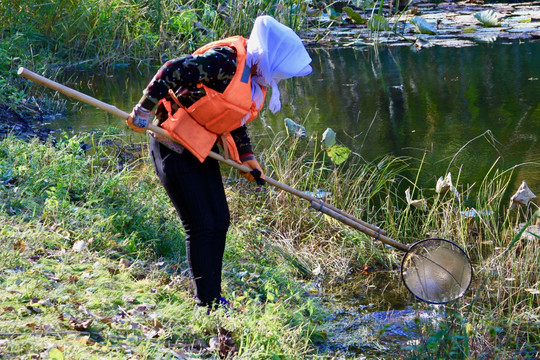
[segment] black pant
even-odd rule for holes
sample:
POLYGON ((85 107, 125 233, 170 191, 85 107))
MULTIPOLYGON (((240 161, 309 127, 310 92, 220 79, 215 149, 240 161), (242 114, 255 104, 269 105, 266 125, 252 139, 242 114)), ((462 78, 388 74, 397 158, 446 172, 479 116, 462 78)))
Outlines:
POLYGON ((220 172, 218 161, 208 158, 202 163, 187 150, 180 154, 172 151, 151 137, 150 142, 150 155, 156 172, 179 215, 186 233, 186 247, 188 263, 195 283, 196 295, 200 305, 209 305, 220 297, 221 289, 221 274, 226 235, 230 221, 230 215, 220 172))

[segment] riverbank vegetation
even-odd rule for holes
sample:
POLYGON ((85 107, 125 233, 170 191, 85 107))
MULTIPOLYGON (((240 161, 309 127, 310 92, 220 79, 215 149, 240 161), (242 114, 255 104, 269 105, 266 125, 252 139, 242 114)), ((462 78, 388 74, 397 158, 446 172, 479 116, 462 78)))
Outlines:
MULTIPOLYGON (((257 187, 244 183, 233 170, 223 169, 233 222, 224 264, 224 292, 234 308, 211 313, 195 308, 185 260, 182 229, 145 156, 145 144, 129 144, 115 132, 104 134, 61 135, 51 141, 23 140, 11 135, 0 141, 0 319, 0 353, 13 358, 89 359, 238 357, 244 359, 273 359, 330 358, 323 345, 328 337, 322 325, 328 316, 318 300, 328 285, 344 284, 363 275, 367 287, 372 270, 396 272, 401 254, 308 208, 307 203, 270 187, 257 187)), ((400 352, 402 358, 421 359, 444 358, 533 358, 539 354, 540 282, 537 269, 540 253, 538 208, 533 202, 510 207, 510 182, 519 166, 502 172, 494 167, 479 184, 465 184, 455 172, 450 186, 437 186, 437 179, 449 174, 434 174, 426 159, 384 157, 367 163, 353 151, 345 162, 337 166, 319 146, 318 138, 296 139, 277 134, 271 147, 259 151, 267 174, 296 188, 318 194, 335 206, 382 227, 393 237, 409 244, 425 237, 451 238, 466 250, 474 263, 475 281, 465 298, 438 310, 448 316, 423 328, 422 337, 400 352), (433 178, 433 186, 421 187, 418 178, 433 178)), ((250 21, 257 13, 269 13, 298 31, 309 26, 302 1, 109 1, 95 0, 21 1, 13 0, 0 3, 1 32, 0 37, 0 102, 29 118, 63 110, 66 101, 35 89, 14 74, 21 65, 51 77, 63 70, 132 64, 157 66, 165 59, 192 51, 198 45, 222 35, 250 32, 250 21)))
MULTIPOLYGON (((263 252, 262 235, 237 236, 244 228, 236 228, 230 235, 225 268, 225 293, 235 308, 207 314, 205 309, 196 309, 184 254, 183 231, 171 206, 144 158, 134 160, 119 170, 118 161, 122 162, 122 152, 117 151, 117 139, 88 137, 60 139, 55 146, 35 141, 26 142, 12 137, 5 138, 0 144, 2 242, 0 249, 2 277, 0 324, 2 329, 0 341, 1 353, 11 358, 30 358, 48 353, 53 358, 87 359, 92 358, 181 358, 187 352, 199 357, 211 353, 238 353, 255 358, 271 358, 275 354, 287 358, 298 358, 311 351, 310 340, 316 338, 312 300, 304 296, 302 288, 292 281, 286 266, 276 266, 271 252, 263 252), (86 155, 82 149, 92 147, 93 155, 86 155), (53 353, 61 353, 63 357, 53 357, 53 353)), ((126 153, 138 153, 138 148, 122 148, 126 153)))
MULTIPOLYGON (((324 330, 325 312, 316 295, 324 294, 324 284, 346 283, 373 270, 396 271, 400 254, 308 208, 304 201, 270 187, 257 187, 244 183, 235 172, 223 169, 233 222, 228 238, 224 274, 224 293, 235 308, 211 313, 195 308, 184 255, 183 231, 144 154, 144 145, 127 144, 117 135, 89 134, 62 138, 56 144, 22 140, 9 136, 0 143, 0 193, 2 288, 0 321, 2 325, 1 352, 20 359, 47 353, 53 358, 186 358, 190 356, 237 355, 241 358, 325 358, 329 354, 316 354, 328 335, 324 330)), ((457 181, 446 193, 414 187, 414 182, 399 173, 411 160, 387 158, 369 164, 352 155, 345 170, 325 160, 317 145, 279 136, 276 144, 260 155, 270 176, 303 190, 325 189, 327 200, 361 218, 382 226, 390 235, 409 243, 428 236, 452 239, 466 249, 475 267, 475 282, 464 298, 444 308, 448 315, 432 325, 424 325, 425 336, 403 351, 403 358, 430 359, 435 356, 447 358, 527 358, 538 353, 539 282, 536 262, 540 252, 537 236, 527 230, 539 220, 534 204, 509 211, 505 193, 511 172, 487 174, 484 184, 464 187, 457 181), (404 183, 412 191, 412 199, 421 200, 422 206, 416 207, 402 192, 404 183)))

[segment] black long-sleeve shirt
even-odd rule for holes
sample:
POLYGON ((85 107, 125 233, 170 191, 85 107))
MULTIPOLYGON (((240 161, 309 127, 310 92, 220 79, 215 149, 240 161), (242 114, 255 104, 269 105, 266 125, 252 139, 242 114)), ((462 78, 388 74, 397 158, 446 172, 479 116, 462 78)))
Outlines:
MULTIPOLYGON (((232 79, 237 69, 237 56, 235 50, 225 46, 211 49, 199 55, 182 57, 166 62, 159 70, 143 92, 143 96, 139 102, 146 109, 153 110, 163 98, 171 100, 168 94, 169 89, 173 90, 181 103, 188 107, 205 95, 204 89, 196 87, 201 83, 216 91, 223 92, 232 79)), ((252 147, 246 126, 242 126, 230 132, 238 148, 239 155, 243 161, 252 155, 252 147)), ((161 104, 156 110, 157 126, 167 119, 168 113, 161 104)), ((172 101, 174 112, 178 106, 172 101)))

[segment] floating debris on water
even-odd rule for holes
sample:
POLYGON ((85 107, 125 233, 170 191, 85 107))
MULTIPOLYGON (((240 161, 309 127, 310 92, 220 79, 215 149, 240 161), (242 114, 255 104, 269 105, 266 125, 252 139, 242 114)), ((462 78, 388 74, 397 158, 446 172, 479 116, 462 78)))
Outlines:
POLYGON ((488 216, 492 215, 492 211, 478 210, 477 210, 473 208, 465 211, 462 211, 461 214, 466 218, 476 218, 477 216, 481 217, 488 216))

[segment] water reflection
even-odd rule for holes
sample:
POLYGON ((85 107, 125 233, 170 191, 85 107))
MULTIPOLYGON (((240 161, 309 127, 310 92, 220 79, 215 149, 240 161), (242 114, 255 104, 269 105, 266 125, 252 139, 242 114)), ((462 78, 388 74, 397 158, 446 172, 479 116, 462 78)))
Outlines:
POLYGON ((328 337, 327 341, 322 345, 321 350, 326 354, 337 358, 358 359, 396 359, 396 352, 402 354, 404 347, 416 345, 422 337, 422 327, 429 325, 435 326, 442 317, 441 308, 436 306, 415 309, 408 304, 413 303, 399 280, 399 275, 395 272, 375 272, 368 275, 358 275, 347 282, 347 286, 339 286, 326 289, 323 298, 323 303, 329 314, 320 326, 324 329, 328 337))
MULTIPOLYGON (((447 168, 456 174, 461 169, 466 182, 479 182, 499 156, 502 168, 508 168, 516 164, 540 161, 540 145, 537 138, 540 133, 540 59, 537 55, 540 50, 540 41, 526 44, 487 44, 459 49, 436 47, 416 52, 407 47, 356 50, 344 49, 314 52, 315 72, 310 79, 300 79, 287 85, 291 108, 284 114, 298 120, 307 119, 305 125, 308 130, 320 132, 329 126, 337 131, 339 139, 369 159, 390 153, 420 158, 426 150, 431 179, 422 179, 425 184, 445 174, 447 168), (477 137, 468 147, 463 146, 477 137)), ((518 177, 539 187, 538 165, 519 168, 518 177)), ((279 126, 280 119, 266 120, 274 126, 279 126)))
MULTIPOLYGON (((540 163, 540 108, 538 104, 540 96, 540 41, 525 43, 494 43, 462 48, 431 47, 418 52, 408 47, 346 49, 311 49, 314 72, 309 77, 287 80, 281 84, 283 110, 275 115, 267 110, 262 112, 260 121, 252 122, 251 133, 260 147, 266 146, 270 141, 266 125, 277 131, 284 131, 283 119, 287 117, 305 125, 308 135, 320 134, 329 126, 338 133, 338 140, 370 160, 389 153, 410 156, 419 159, 427 152, 421 183, 433 187, 436 179, 446 173, 447 169, 456 174, 461 171, 461 183, 480 182, 496 160, 500 157, 499 166, 504 169, 527 162, 540 163)), ((103 74, 70 74, 80 90, 127 111, 137 102, 156 69, 117 69, 103 74)), ((122 126, 121 122, 100 110, 84 107, 64 122, 56 122, 55 126, 65 128, 69 126, 77 131, 108 126, 122 126)), ((527 181, 533 191, 540 192, 539 164, 520 166, 515 173, 515 191, 523 179, 527 181)))

